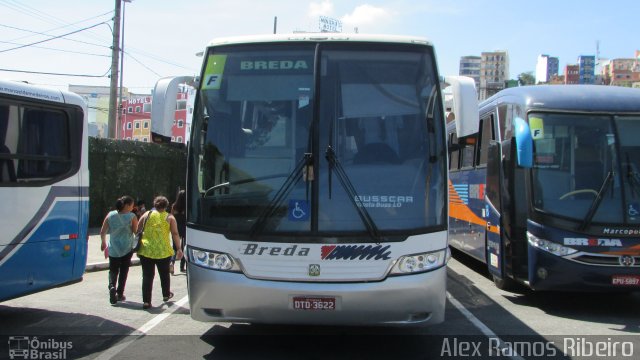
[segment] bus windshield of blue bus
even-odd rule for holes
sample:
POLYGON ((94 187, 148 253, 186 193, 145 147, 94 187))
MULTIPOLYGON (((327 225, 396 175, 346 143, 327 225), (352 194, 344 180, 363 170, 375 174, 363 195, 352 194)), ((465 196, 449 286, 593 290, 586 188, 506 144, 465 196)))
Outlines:
POLYGON ((532 173, 533 197, 535 209, 582 222, 599 223, 636 224, 640 223, 640 178, 638 174, 640 163, 640 118, 634 117, 576 114, 531 113, 528 117, 534 143, 534 165, 532 173))
POLYGON ((190 150, 190 221, 227 233, 255 232, 258 223, 262 234, 293 234, 330 232, 340 234, 371 233, 372 226, 383 233, 445 226, 446 196, 440 189, 446 181, 442 111, 432 48, 407 45, 355 44, 332 44, 317 52, 315 44, 252 44, 214 48, 208 54, 194 117, 190 150))

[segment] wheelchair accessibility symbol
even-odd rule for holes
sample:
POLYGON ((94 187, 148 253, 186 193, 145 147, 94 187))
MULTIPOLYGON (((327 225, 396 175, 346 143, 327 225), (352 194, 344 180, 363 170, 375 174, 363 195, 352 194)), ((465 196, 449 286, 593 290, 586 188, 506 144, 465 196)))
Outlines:
POLYGON ((309 219, 309 203, 305 200, 289 200, 288 213, 288 219, 291 221, 305 221, 309 219))
POLYGON ((634 217, 640 215, 639 205, 637 203, 633 203, 628 205, 628 215, 632 217, 634 217))

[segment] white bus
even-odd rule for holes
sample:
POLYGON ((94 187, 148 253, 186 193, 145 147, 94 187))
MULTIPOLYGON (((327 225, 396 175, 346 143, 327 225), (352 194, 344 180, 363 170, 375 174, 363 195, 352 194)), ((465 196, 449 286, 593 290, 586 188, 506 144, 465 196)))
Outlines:
MULTIPOLYGON (((213 39, 207 48, 197 93, 189 145, 187 184, 187 231, 188 287, 192 319, 203 321, 361 325, 412 325, 440 323, 444 320, 447 250, 447 156, 443 102, 433 45, 423 38, 353 34, 293 34, 213 39)), ((151 129, 166 134, 173 120, 175 89, 181 78, 164 78, 156 85, 151 129)))
POLYGON ((87 138, 86 105, 81 97, 73 93, 17 82, 0 80, 0 197, 3 207, 0 223, 0 301, 6 300, 53 287, 80 281, 84 272, 87 258, 87 233, 89 206, 88 188, 89 176, 87 161, 87 138))

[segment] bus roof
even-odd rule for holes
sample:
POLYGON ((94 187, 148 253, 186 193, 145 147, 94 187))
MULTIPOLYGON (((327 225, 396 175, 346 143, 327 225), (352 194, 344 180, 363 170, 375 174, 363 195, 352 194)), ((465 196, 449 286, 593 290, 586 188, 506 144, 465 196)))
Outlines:
POLYGON ((480 109, 489 105, 494 106, 503 103, 518 103, 528 109, 569 111, 600 112, 615 112, 640 113, 640 89, 636 89, 613 86, 593 85, 538 85, 509 88, 505 89, 479 104, 480 109))
POLYGON ((388 35, 366 34, 325 33, 292 33, 288 34, 277 34, 255 35, 216 38, 210 41, 209 47, 214 46, 236 44, 263 43, 280 42, 352 42, 373 42, 398 43, 432 45, 430 41, 425 38, 412 36, 388 35))
POLYGON ((78 105, 84 108, 86 105, 82 97, 74 93, 40 85, 35 85, 17 81, 0 80, 0 93, 17 96, 33 98, 33 99, 63 103, 78 105))

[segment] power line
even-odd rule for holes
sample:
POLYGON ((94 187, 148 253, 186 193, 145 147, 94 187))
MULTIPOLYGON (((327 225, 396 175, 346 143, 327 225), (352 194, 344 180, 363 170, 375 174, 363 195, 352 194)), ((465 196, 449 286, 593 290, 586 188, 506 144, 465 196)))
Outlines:
POLYGON ((12 3, 8 3, 8 1, 4 0, 3 2, 5 6, 13 10, 39 19, 46 22, 50 22, 52 21, 46 19, 46 16, 38 14, 42 12, 37 10, 35 11, 27 9, 25 9, 27 6, 17 3, 17 5, 14 1, 12 5, 12 3))
MULTIPOLYGON (((31 33, 50 37, 49 41, 50 40, 52 40, 60 37, 58 37, 41 32, 34 31, 20 28, 8 25, 2 24, 0 24, 1 27, 9 28, 12 29, 31 33)), ((84 41, 72 39, 61 39, 63 40, 77 42, 95 46, 99 47, 110 48, 110 46, 92 43, 84 41)), ((109 25, 105 22, 104 22, 100 24, 105 24, 109 25)), ((63 36, 67 36, 65 35, 60 35, 63 36)), ((33 44, 37 44, 37 41, 36 43, 33 44)))
MULTIPOLYGON (((35 48, 48 50, 55 51, 85 55, 103 57, 110 57, 110 55, 98 54, 82 52, 69 50, 58 49, 49 47, 37 46, 34 45, 31 47, 35 48)), ((6 41, 0 41, 0 43, 2 43, 14 45, 25 45, 23 44, 6 41)))
MULTIPOLYGON (((13 27, 15 29, 41 35, 52 36, 52 35, 45 34, 54 31, 72 26, 91 20, 107 15, 114 12, 115 11, 111 10, 107 12, 105 12, 105 13, 88 18, 72 23, 71 23, 41 32, 32 31, 13 27)), ((19 40, 30 36, 24 36, 22 37, 13 39, 12 41, 19 40)), ((72 39, 67 39, 70 40, 72 39)))
POLYGON ((60 38, 76 33, 90 29, 96 27, 100 25, 106 24, 106 22, 103 22, 87 27, 71 32, 57 36, 53 37, 52 38, 39 41, 24 45, 8 49, 2 50, 0 50, 0 53, 3 53, 9 51, 31 46, 37 44, 49 41, 60 38))
POLYGON ((156 72, 140 61, 138 60, 126 51, 124 53, 132 59, 148 70, 154 74, 159 77, 163 76, 161 75, 156 72))
POLYGON ((0 68, 0 71, 13 72, 21 73, 38 74, 45 75, 64 76, 79 77, 98 78, 107 77, 107 75, 110 71, 110 69, 109 69, 102 75, 96 75, 78 74, 58 73, 48 72, 44 72, 30 71, 22 70, 8 69, 0 68))

